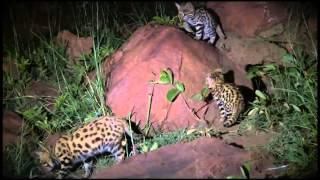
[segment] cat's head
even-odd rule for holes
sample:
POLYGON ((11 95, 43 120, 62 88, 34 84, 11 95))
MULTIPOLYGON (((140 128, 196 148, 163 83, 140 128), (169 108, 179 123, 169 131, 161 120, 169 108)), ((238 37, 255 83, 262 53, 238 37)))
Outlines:
POLYGON ((222 74, 222 69, 218 68, 220 69, 215 69, 213 72, 209 73, 208 74, 206 78, 206 85, 210 88, 214 87, 215 85, 219 83, 223 83, 224 81, 223 72, 222 74))
POLYGON ((190 2, 183 3, 179 4, 175 2, 175 6, 177 7, 178 11, 178 16, 180 19, 184 19, 185 16, 192 15, 193 17, 195 9, 192 3, 190 2))
POLYGON ((41 149, 35 152, 34 151, 34 155, 38 160, 40 167, 41 171, 45 173, 46 173, 53 171, 57 166, 58 168, 59 163, 55 159, 52 154, 51 150, 50 150, 43 146, 39 146, 41 147, 41 149))

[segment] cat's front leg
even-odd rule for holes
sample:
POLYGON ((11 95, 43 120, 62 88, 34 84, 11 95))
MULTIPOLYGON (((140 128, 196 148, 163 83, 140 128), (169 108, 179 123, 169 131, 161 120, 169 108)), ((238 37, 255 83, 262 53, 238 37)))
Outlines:
POLYGON ((184 22, 183 24, 183 28, 188 32, 194 34, 194 32, 190 26, 187 22, 184 22))
POLYGON ((196 30, 196 35, 195 33, 194 39, 199 40, 202 38, 203 30, 203 26, 199 24, 195 26, 196 30))

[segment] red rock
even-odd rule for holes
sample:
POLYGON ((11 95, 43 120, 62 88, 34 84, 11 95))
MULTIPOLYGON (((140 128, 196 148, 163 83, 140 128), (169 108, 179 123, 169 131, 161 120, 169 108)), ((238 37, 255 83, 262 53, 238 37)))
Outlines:
POLYGON ((74 60, 80 57, 81 55, 86 54, 90 54, 92 50, 93 44, 93 39, 92 37, 88 37, 84 38, 85 37, 79 37, 75 35, 70 32, 65 30, 66 31, 59 32, 56 38, 56 42, 62 46, 67 46, 67 53, 70 60, 74 60))
POLYGON ((20 137, 20 134, 22 130, 23 123, 24 123, 21 117, 15 113, 10 111, 4 111, 3 122, 3 130, 2 134, 3 142, 3 149, 8 145, 10 144, 17 143, 20 137))
POLYGON ((278 64, 282 64, 282 58, 286 51, 282 48, 273 43, 268 42, 253 38, 241 38, 233 33, 229 33, 228 39, 222 42, 217 42, 217 46, 227 58, 221 63, 225 73, 231 70, 234 74, 234 82, 238 85, 248 87, 252 89, 253 88, 251 80, 246 78, 246 65, 253 65, 274 62, 278 64), (226 48, 222 48, 222 43, 226 48))
POLYGON ((219 17, 223 27, 225 31, 235 33, 242 37, 252 37, 256 36, 259 32, 263 31, 287 19, 287 14, 286 7, 283 3, 275 2, 268 2, 265 1, 261 2, 207 2, 207 8, 212 9, 216 12, 219 17))
MULTIPOLYGON (((219 63, 222 59, 217 50, 204 42, 196 41, 189 37, 184 32, 173 27, 148 25, 138 29, 124 45, 108 59, 104 65, 104 71, 107 77, 110 75, 108 82, 108 90, 106 96, 106 103, 117 116, 126 116, 132 109, 135 113, 135 122, 141 121, 143 127, 146 123, 146 119, 148 103, 148 90, 151 86, 148 82, 151 80, 157 80, 162 69, 169 68, 173 71, 174 79, 184 83, 186 91, 183 94, 192 108, 197 109, 203 105, 203 103, 194 101, 190 99, 192 95, 199 92, 204 86, 204 81, 206 74, 214 68, 220 67, 219 63)), ((156 128, 160 128, 166 131, 174 130, 178 128, 185 128, 198 122, 188 110, 181 96, 178 97, 171 105, 166 99, 166 94, 169 89, 169 85, 155 85, 152 102, 151 113, 151 120, 156 128), (167 119, 165 118, 168 110, 167 119)), ((200 118, 204 112, 199 112, 200 118)))
POLYGON ((252 170, 250 174, 250 178, 262 178, 266 176, 266 168, 273 166, 270 159, 258 157, 242 149, 232 146, 226 144, 221 140, 214 138, 209 138, 203 137, 188 143, 180 143, 166 146, 151 152, 144 154, 140 154, 125 160, 121 163, 108 168, 96 171, 91 178, 95 179, 96 178, 225 178, 232 175, 241 175, 240 168, 246 161, 250 161, 252 170))

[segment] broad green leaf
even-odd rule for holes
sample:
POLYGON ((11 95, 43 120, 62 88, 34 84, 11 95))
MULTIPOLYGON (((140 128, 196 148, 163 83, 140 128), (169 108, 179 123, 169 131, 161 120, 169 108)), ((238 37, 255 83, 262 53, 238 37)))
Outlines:
POLYGON ((195 94, 191 97, 191 98, 198 101, 202 101, 204 99, 201 93, 197 93, 195 94))
POLYGON ((163 71, 160 72, 160 76, 159 80, 160 78, 159 83, 162 84, 169 84, 170 82, 170 78, 167 72, 163 70, 163 71))
POLYGON ((175 88, 173 88, 169 90, 167 94, 167 99, 171 102, 173 102, 178 95, 179 95, 180 91, 177 89, 175 88))
POLYGON ((158 147, 158 143, 156 141, 155 144, 154 142, 150 148, 150 151, 156 150, 158 147))
POLYGON ((209 94, 209 89, 210 88, 206 87, 201 90, 201 94, 203 97, 207 97, 209 94))
POLYGON ((257 96, 264 100, 268 99, 267 98, 265 94, 259 90, 256 90, 255 93, 257 96))
POLYGON ((180 92, 184 92, 185 91, 185 87, 183 83, 177 82, 176 85, 176 87, 180 92))
POLYGON ((273 63, 271 64, 264 65, 263 71, 271 71, 276 70, 276 66, 277 68, 276 64, 273 63))
POLYGON ((173 84, 173 73, 170 68, 168 68, 165 70, 168 76, 170 84, 173 84))

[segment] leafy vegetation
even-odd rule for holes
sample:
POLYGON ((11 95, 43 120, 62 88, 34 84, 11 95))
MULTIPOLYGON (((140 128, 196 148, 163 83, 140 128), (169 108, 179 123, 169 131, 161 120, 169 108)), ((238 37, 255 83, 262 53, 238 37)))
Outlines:
POLYGON ((179 94, 184 92, 185 91, 185 87, 184 84, 178 81, 174 81, 173 74, 173 73, 168 67, 166 70, 162 70, 160 73, 160 76, 158 81, 151 81, 151 83, 156 84, 162 84, 166 85, 167 84, 171 84, 173 87, 167 92, 167 96, 166 96, 168 101, 172 102, 176 99, 179 94))
POLYGON ((256 98, 253 102, 244 123, 242 124, 242 128, 246 129, 250 129, 254 128, 262 130, 275 132, 271 143, 265 148, 277 158, 279 164, 288 164, 292 173, 296 168, 303 169, 310 168, 317 159, 317 110, 317 60, 303 53, 298 51, 297 54, 285 54, 283 57, 284 66, 272 64, 254 67, 249 70, 250 77, 261 76, 265 76, 269 77, 272 83, 272 87, 268 96, 266 92, 256 91, 256 98))
MULTIPOLYGON (((119 2, 105 3, 92 3, 84 2, 79 4, 64 3, 63 9, 57 8, 62 5, 57 3, 47 4, 39 4, 48 16, 48 27, 49 33, 44 33, 32 28, 30 35, 30 40, 26 41, 23 36, 18 33, 20 28, 16 23, 22 22, 23 26, 29 26, 34 23, 30 15, 31 10, 26 12, 20 8, 26 6, 31 9, 35 7, 23 3, 11 7, 9 15, 6 20, 13 26, 7 26, 6 32, 15 32, 11 35, 5 36, 4 52, 6 56, 5 63, 15 66, 13 70, 5 71, 3 79, 4 84, 3 101, 4 108, 19 113, 27 123, 29 128, 34 131, 35 137, 41 138, 53 133, 71 131, 78 127, 81 123, 86 123, 95 117, 111 114, 111 109, 105 106, 104 92, 105 88, 105 78, 102 74, 101 64, 105 58, 115 51, 136 28, 144 25, 154 19, 170 19, 165 10, 169 3, 140 3, 130 4, 130 10, 126 9, 128 4, 119 2), (93 52, 74 61, 69 60, 66 53, 66 48, 57 44, 54 38, 64 25, 62 14, 66 7, 71 14, 65 20, 72 23, 67 25, 67 29, 80 36, 90 36, 94 38, 93 52), (46 82, 56 87, 58 93, 57 97, 34 96, 26 95, 26 89, 35 81, 46 82), (88 79, 88 74, 92 70, 96 75, 96 79, 88 79), (15 13, 20 10, 20 17, 15 13), (118 11, 127 12, 119 15, 118 11)), ((33 168, 35 165, 31 163, 29 153, 33 150, 25 144, 26 138, 18 146, 10 146, 5 152, 8 161, 15 163, 8 171, 8 175, 27 176, 36 174, 33 168)), ((182 85, 178 83, 179 92, 182 91, 182 85)), ((37 148, 36 142, 31 148, 37 148)), ((176 13, 173 10, 172 15, 176 13)))
POLYGON ((248 162, 244 163, 241 167, 240 165, 241 176, 227 176, 226 179, 250 179, 251 166, 252 166, 250 162, 248 162))

